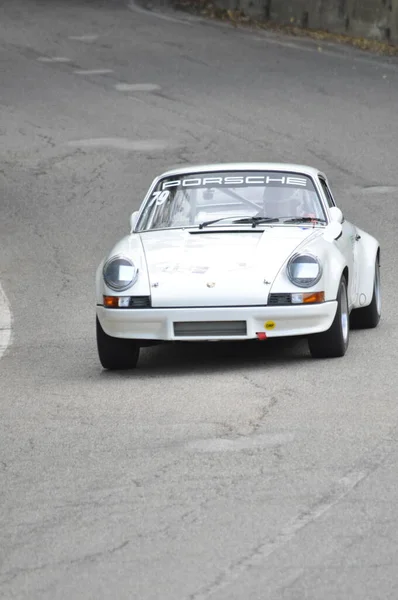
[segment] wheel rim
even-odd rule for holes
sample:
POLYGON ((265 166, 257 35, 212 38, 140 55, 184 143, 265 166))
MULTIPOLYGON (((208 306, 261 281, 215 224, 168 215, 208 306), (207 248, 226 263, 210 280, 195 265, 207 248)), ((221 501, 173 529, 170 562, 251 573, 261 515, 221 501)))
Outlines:
POLYGON ((341 328, 344 341, 345 345, 348 342, 349 328, 348 303, 346 286, 342 282, 341 287, 341 294, 340 298, 341 302, 341 328))
POLYGON ((380 268, 378 263, 376 262, 375 274, 375 278, 374 291, 376 302, 376 307, 378 315, 382 314, 381 313, 381 300, 380 279, 380 268))

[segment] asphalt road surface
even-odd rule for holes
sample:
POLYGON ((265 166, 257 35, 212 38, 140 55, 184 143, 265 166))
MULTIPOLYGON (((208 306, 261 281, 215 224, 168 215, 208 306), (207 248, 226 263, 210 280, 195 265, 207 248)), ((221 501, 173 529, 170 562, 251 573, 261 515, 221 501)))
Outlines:
POLYGON ((38 600, 134 599, 141 600, 357 600, 398 599, 398 431, 397 218, 398 62, 352 50, 200 22, 169 12, 154 15, 116 1, 15 0, 1 5, 0 244, 0 398, 0 598, 38 600), (382 250, 383 317, 378 330, 354 332, 345 359, 312 361, 304 341, 240 345, 193 345, 144 349, 136 372, 120 374, 101 371, 95 344, 94 272, 101 258, 128 229, 129 214, 138 207, 153 177, 171 165, 238 160, 302 161, 325 170, 346 217, 379 238, 382 250))

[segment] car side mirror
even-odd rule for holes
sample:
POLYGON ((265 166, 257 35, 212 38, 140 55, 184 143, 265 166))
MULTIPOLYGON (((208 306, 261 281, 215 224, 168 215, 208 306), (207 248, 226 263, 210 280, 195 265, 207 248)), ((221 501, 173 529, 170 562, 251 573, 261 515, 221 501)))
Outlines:
POLYGON ((325 228, 323 236, 326 241, 332 242, 340 238, 342 234, 343 228, 342 229, 342 224, 336 221, 331 221, 325 228))
POLYGON ((330 214, 332 222, 343 223, 344 219, 344 217, 342 211, 338 207, 334 206, 330 208, 330 214))
POLYGON ((134 229, 136 225, 137 224, 139 211, 135 211, 131 214, 130 219, 130 233, 133 232, 134 229))

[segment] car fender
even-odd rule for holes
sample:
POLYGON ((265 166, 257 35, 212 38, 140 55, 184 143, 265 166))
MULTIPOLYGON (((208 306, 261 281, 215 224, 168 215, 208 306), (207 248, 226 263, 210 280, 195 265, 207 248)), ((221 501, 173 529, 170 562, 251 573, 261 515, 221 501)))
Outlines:
POLYGON ((356 250, 357 256, 358 280, 358 290, 356 303, 354 308, 359 308, 367 306, 372 302, 374 283, 375 263, 378 252, 380 256, 380 245, 376 238, 356 227, 357 236, 361 236, 357 240, 357 246, 356 250))
POLYGON ((347 267, 347 261, 342 253, 334 242, 327 241, 321 235, 311 242, 299 246, 287 259, 282 266, 275 279, 271 287, 271 293, 282 293, 311 292, 324 291, 325 295, 325 301, 329 301, 336 300, 342 274, 347 267), (308 253, 318 258, 322 268, 322 276, 317 284, 308 288, 301 288, 293 284, 289 279, 287 275, 287 266, 289 259, 297 253, 304 254, 308 253))
POLYGON ((323 268, 323 275, 321 280, 325 293, 325 301, 336 300, 339 291, 341 279, 345 270, 348 272, 348 278, 347 285, 353 274, 349 272, 347 259, 342 251, 337 246, 334 242, 330 242, 323 239, 321 240, 321 250, 318 255, 321 261, 323 268))
POLYGON ((101 305, 103 304, 103 300, 104 286, 102 273, 103 271, 103 267, 105 263, 106 258, 103 258, 96 270, 95 285, 96 299, 96 303, 97 305, 101 305))
POLYGON ((106 257, 102 260, 97 269, 96 274, 96 302, 99 306, 103 304, 103 295, 112 295, 127 296, 131 295, 140 296, 150 296, 150 285, 146 260, 140 236, 136 234, 130 234, 122 239, 114 246, 106 257), (112 256, 116 256, 121 255, 131 258, 138 270, 138 277, 136 282, 128 289, 118 293, 113 290, 106 285, 103 278, 103 269, 105 262, 109 260, 112 256))

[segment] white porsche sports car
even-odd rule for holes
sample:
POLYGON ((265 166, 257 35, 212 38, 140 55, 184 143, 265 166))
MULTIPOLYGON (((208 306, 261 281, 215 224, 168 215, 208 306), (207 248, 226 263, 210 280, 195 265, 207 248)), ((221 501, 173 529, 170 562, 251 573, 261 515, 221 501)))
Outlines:
POLYGON ((350 327, 371 328, 378 326, 381 310, 380 279, 380 247, 376 239, 345 220, 336 204, 325 175, 316 169, 300 165, 265 163, 234 163, 182 168, 166 172, 154 180, 139 210, 131 215, 129 234, 116 244, 100 264, 96 276, 97 343, 100 362, 105 369, 127 369, 136 367, 141 347, 163 342, 258 340, 284 336, 307 336, 312 357, 342 357, 348 348, 350 327))

